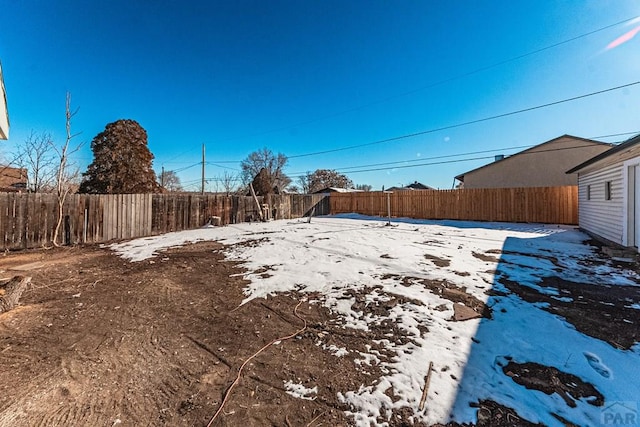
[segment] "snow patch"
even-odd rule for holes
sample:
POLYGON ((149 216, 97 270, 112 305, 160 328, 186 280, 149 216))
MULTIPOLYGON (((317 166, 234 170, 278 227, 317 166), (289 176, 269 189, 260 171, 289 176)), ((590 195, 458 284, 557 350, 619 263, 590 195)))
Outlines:
MULTIPOLYGON (((638 274, 619 269, 599 257, 594 248, 583 243, 589 237, 572 227, 522 224, 393 219, 393 227, 385 227, 386 219, 352 215, 314 218, 310 224, 302 220, 247 224, 193 230, 131 241, 109 246, 119 255, 136 263, 153 257, 167 249, 192 242, 216 240, 227 245, 227 258, 243 262, 248 271, 256 271, 264 265, 276 266, 270 276, 246 274, 251 283, 245 288, 246 301, 292 291, 320 295, 317 301, 333 313, 343 328, 370 332, 384 322, 396 328, 372 344, 385 349, 385 357, 373 348, 325 347, 336 355, 357 354, 356 369, 374 368, 383 374, 352 390, 342 390, 338 396, 358 426, 386 425, 394 409, 413 408, 413 421, 429 424, 450 422, 475 423, 477 409, 468 405, 487 398, 514 409, 519 415, 535 423, 557 426, 561 424, 552 412, 577 425, 598 425, 602 410, 580 400, 570 409, 558 395, 549 395, 520 386, 502 372, 499 358, 504 356, 554 367, 589 382, 605 396, 605 401, 635 401, 640 394, 640 383, 634 381, 640 361, 640 343, 625 352, 580 332, 562 318, 542 309, 544 304, 529 304, 497 282, 500 278, 528 286, 565 303, 572 302, 553 288, 541 286, 543 278, 553 276, 580 283, 608 286, 638 286, 638 274), (492 307, 493 317, 452 323, 452 302, 426 289, 423 280, 451 284, 492 307), (425 412, 417 412, 427 367, 432 360, 434 365, 425 412), (423 256, 428 253, 451 261, 447 267, 436 267, 423 256), (487 254, 498 259, 494 273, 476 254, 487 254)), ((284 384, 288 393, 303 399, 313 399, 319 390, 289 381, 284 384)), ((634 300, 627 307, 640 309, 634 300)))
POLYGON ((309 400, 315 400, 317 396, 318 391, 318 387, 316 386, 312 388, 306 388, 303 384, 299 383, 294 383, 291 381, 285 381, 284 384, 287 394, 300 399, 309 400))

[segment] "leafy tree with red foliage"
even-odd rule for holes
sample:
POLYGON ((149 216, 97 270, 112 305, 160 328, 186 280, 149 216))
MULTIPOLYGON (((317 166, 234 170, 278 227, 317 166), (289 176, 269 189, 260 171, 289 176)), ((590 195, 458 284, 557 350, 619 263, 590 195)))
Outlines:
POLYGON ((94 154, 94 159, 83 176, 79 191, 80 193, 111 194, 156 193, 161 191, 152 168, 153 155, 147 147, 147 132, 136 121, 128 119, 122 119, 106 125, 105 130, 100 133, 92 140, 91 147, 94 154))

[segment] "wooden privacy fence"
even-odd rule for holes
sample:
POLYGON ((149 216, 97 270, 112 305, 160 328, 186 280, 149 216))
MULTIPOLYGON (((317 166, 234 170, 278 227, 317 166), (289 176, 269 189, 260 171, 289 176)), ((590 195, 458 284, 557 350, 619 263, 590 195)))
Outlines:
POLYGON ((420 219, 440 219, 515 222, 547 223, 554 224, 578 224, 578 195, 577 186, 558 187, 440 190, 401 191, 390 193, 378 192, 332 193, 330 198, 331 214, 348 213, 356 213, 375 216, 387 216, 388 200, 392 217, 406 217, 420 219))
MULTIPOLYGON (((213 217, 219 217, 222 225, 256 220, 259 216, 259 209, 252 197, 235 196, 183 194, 131 194, 109 195, 84 195, 74 194, 67 197, 63 210, 63 222, 57 239, 61 244, 93 243, 147 236, 201 227, 213 217)), ((57 220, 57 197, 51 194, 0 193, 0 238, 2 250, 30 248, 51 245, 57 220)), ((325 195, 272 195, 258 198, 260 209, 269 219, 290 219, 311 215, 329 215, 329 198, 325 195)))
MULTIPOLYGON (((332 193, 330 197, 326 195, 273 195, 259 198, 260 208, 251 197, 214 195, 178 194, 68 195, 63 210, 63 223, 57 240, 63 244, 93 243, 147 236, 201 227, 213 217, 219 217, 222 225, 256 220, 259 216, 259 208, 269 219, 288 219, 306 216, 345 213, 357 213, 376 216, 387 216, 387 197, 392 216, 425 219, 437 219, 578 224, 578 201, 577 186, 527 188, 402 191, 391 193, 376 192, 332 193)), ((51 244, 57 219, 57 198, 50 194, 0 193, 0 238, 3 250, 39 247, 51 244)))

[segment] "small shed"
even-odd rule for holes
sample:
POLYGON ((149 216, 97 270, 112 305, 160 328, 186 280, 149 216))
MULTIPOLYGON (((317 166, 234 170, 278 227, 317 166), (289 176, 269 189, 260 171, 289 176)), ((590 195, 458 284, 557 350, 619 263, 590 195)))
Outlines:
POLYGON ((582 229, 600 240, 622 246, 640 248, 640 133, 624 142, 588 160, 569 170, 566 174, 578 174, 579 225, 582 229))

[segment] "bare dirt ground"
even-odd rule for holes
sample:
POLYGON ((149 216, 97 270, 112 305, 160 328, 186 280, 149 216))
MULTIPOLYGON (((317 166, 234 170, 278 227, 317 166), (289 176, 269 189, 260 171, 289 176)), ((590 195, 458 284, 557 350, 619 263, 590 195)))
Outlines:
POLYGON ((302 303, 294 316, 299 299, 295 294, 251 302, 239 308, 245 283, 239 275, 241 267, 224 260, 218 243, 202 243, 170 251, 152 261, 130 263, 101 248, 61 249, 11 254, 0 259, 1 278, 23 273, 32 276, 32 285, 21 298, 21 306, 0 316, 0 421, 0 425, 23 426, 84 425, 102 426, 177 425, 206 425, 219 407, 224 393, 236 377, 241 364, 268 342, 301 329, 307 321, 307 329, 295 338, 273 345, 246 367, 241 380, 213 425, 349 425, 344 406, 337 400, 336 391, 356 388, 365 380, 348 357, 337 358, 316 345, 317 340, 338 345, 344 340, 361 341, 363 350, 372 337, 360 332, 346 332, 339 328, 331 335, 332 319, 320 306, 302 303), (285 393, 285 381, 319 384, 334 392, 309 400, 302 400, 285 393), (26 264, 37 267, 30 271, 13 271, 9 269, 26 264))
MULTIPOLYGON (((309 304, 302 296, 293 294, 252 301, 240 307, 244 285, 241 266, 224 260, 221 244, 208 242, 173 249, 152 260, 130 263, 99 247, 54 249, 13 253, 0 257, 0 279, 19 274, 32 276, 32 284, 23 295, 20 307, 0 315, 0 426, 54 426, 71 425, 116 426, 164 425, 205 426, 210 422, 243 362, 271 341, 306 327, 302 333, 271 346, 249 363, 213 426, 345 426, 354 424, 343 412, 350 409, 337 398, 338 392, 353 391, 379 373, 375 366, 355 370, 353 356, 336 357, 322 345, 361 349, 391 332, 398 341, 406 338, 390 323, 368 332, 343 329, 336 318, 318 304, 309 304), (322 391, 314 400, 305 400, 286 394, 285 382, 318 385, 322 391), (27 263, 27 271, 11 270, 27 263)), ((593 328, 593 313, 579 312, 579 308, 557 305, 557 311, 586 333, 591 330, 602 338, 613 337, 611 344, 625 348, 637 339, 637 329, 617 321, 616 303, 625 317, 624 301, 638 298, 637 289, 620 288, 635 295, 615 295, 616 290, 607 288, 607 314, 602 320, 609 328, 593 328)), ((518 415, 492 402, 478 402, 480 425, 509 425, 518 415)), ((531 366, 514 366, 506 366, 509 376, 526 384, 532 372, 544 383, 546 377, 562 378, 562 373, 531 366)), ((573 283, 555 283, 573 296, 580 294, 583 301, 604 297, 600 292, 580 292, 573 283)), ((510 290, 529 300, 544 300, 544 296, 510 283, 510 290)), ((460 302, 460 293, 437 282, 424 285, 433 292, 453 294, 460 302)), ((410 411, 392 416, 391 426, 411 425, 410 411)), ((388 310, 399 301, 390 301, 375 310, 388 310)), ((471 302, 466 305, 480 312, 486 309, 471 302)))

